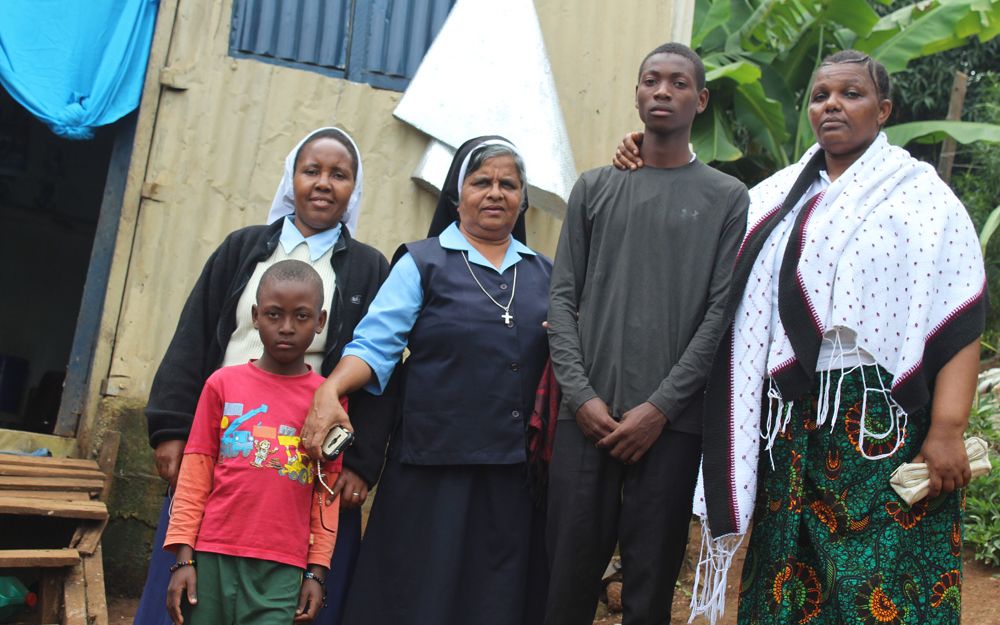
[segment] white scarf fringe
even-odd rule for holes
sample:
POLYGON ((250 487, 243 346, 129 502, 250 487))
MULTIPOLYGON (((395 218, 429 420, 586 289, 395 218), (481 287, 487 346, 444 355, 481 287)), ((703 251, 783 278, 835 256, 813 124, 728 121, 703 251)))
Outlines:
POLYGON ((712 625, 724 615, 728 572, 732 564, 733 558, 743 541, 745 534, 730 534, 716 538, 712 538, 706 518, 701 517, 701 545, 699 559, 696 569, 690 607, 691 611, 689 623, 698 615, 706 615, 712 625))

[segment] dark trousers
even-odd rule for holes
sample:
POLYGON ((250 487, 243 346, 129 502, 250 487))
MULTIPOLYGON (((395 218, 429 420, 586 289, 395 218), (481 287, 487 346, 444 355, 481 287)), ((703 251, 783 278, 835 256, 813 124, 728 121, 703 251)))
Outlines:
POLYGON ((618 541, 622 562, 624 611, 622 625, 660 625, 669 623, 674 586, 684 559, 691 516, 693 494, 700 462, 701 438, 696 435, 665 430, 640 462, 629 466, 621 464, 584 437, 574 421, 561 421, 557 428, 550 473, 547 542, 551 573, 545 625, 590 625, 593 621, 601 585, 601 577, 618 541))
MULTIPOLYGON (((326 605, 313 621, 313 625, 339 625, 359 549, 361 533, 361 512, 359 508, 341 510, 336 544, 326 585, 327 597, 326 605)), ((134 618, 134 625, 172 625, 166 610, 166 594, 170 577, 169 568, 176 560, 174 554, 163 550, 163 546, 169 521, 170 498, 166 497, 164 501, 154 538, 148 574, 138 608, 134 618)))

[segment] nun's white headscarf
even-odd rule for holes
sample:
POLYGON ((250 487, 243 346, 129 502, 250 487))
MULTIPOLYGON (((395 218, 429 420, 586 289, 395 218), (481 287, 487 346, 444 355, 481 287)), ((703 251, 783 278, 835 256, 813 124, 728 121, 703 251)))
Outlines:
POLYGON ((341 219, 353 236, 356 232, 363 186, 363 177, 361 153, 352 137, 340 128, 330 127, 322 127, 311 132, 302 139, 291 151, 286 158, 284 172, 275 194, 267 219, 268 224, 295 212, 295 204, 293 180, 296 154, 307 141, 319 132, 327 130, 333 130, 340 134, 352 145, 357 156, 357 170, 354 190, 348 201, 347 209, 341 219))

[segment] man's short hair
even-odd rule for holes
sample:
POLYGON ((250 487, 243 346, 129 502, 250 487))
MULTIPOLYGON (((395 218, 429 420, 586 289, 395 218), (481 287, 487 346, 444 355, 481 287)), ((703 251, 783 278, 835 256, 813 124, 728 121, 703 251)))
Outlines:
POLYGON ((316 290, 319 308, 322 309, 324 301, 324 289, 322 279, 312 266, 302 261, 292 259, 288 259, 276 263, 267 268, 262 275, 256 291, 255 297, 258 303, 264 286, 271 282, 296 281, 312 285, 316 290))
POLYGON ((653 56, 659 54, 674 54, 688 59, 692 64, 694 68, 694 76, 698 90, 704 89, 706 84, 706 77, 704 65, 702 60, 695 51, 686 45, 675 42, 669 42, 659 46, 646 55, 640 65, 637 81, 641 79, 643 68, 646 62, 653 56))

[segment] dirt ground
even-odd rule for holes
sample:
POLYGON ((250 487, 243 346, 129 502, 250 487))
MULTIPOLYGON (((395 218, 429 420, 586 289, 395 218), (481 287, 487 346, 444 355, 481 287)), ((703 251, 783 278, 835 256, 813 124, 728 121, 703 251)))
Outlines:
MULTIPOLYGON (((1000 625, 1000 569, 989 567, 973 560, 971 551, 966 550, 962 594, 962 622, 971 625, 1000 625)), ((675 593, 672 623, 687 623, 692 579, 692 571, 687 569, 682 574, 681 584, 675 593)), ((133 617, 138 603, 138 599, 109 597, 109 625, 132 625, 133 617)), ((739 575, 731 575, 727 593, 727 599, 725 615, 718 625, 736 625, 736 597, 739 575)), ((608 614, 606 606, 601 603, 593 625, 621 625, 621 614, 608 614)), ((696 556, 695 551, 700 543, 697 536, 697 527, 692 527, 692 538, 689 548, 689 562, 696 556)), ((742 566, 743 556, 742 551, 737 555, 733 570, 738 572, 742 566)), ((700 617, 692 622, 696 625, 707 625, 707 619, 700 617)))

